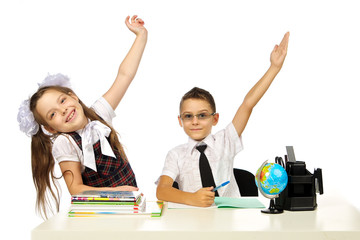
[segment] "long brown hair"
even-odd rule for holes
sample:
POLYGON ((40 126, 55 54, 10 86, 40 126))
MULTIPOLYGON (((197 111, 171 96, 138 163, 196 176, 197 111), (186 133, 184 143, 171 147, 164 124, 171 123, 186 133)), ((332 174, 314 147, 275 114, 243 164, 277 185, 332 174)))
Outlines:
MULTIPOLYGON (((57 181, 58 177, 55 176, 54 171, 55 161, 52 154, 52 140, 60 134, 49 135, 43 132, 42 128, 40 127, 38 132, 32 137, 31 148, 32 174, 35 187, 37 192, 36 207, 37 212, 41 214, 43 218, 47 219, 49 210, 54 213, 53 208, 51 204, 51 200, 55 200, 56 211, 59 212, 60 200, 60 193, 57 181)), ((97 120, 108 126, 111 130, 109 137, 110 144, 114 151, 118 151, 123 159, 127 161, 126 155, 115 131, 112 127, 96 114, 94 110, 87 107, 79 98, 79 102, 83 109, 85 116, 92 121, 97 120)), ((48 126, 45 120, 42 119, 36 109, 37 102, 47 90, 55 90, 68 95, 70 94, 75 95, 72 89, 66 87, 54 86, 48 86, 39 89, 30 99, 30 109, 33 113, 36 121, 41 125, 48 126)))

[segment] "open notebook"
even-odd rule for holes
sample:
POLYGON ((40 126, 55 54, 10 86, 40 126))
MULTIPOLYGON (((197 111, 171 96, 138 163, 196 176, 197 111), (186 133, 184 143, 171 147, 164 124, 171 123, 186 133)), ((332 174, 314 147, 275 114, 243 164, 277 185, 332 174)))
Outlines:
MULTIPOLYGON (((219 197, 215 197, 215 200, 213 205, 206 208, 265 208, 265 206, 255 197, 243 197, 239 198, 219 197)), ((194 208, 204 208, 202 207, 197 207, 184 204, 180 204, 171 202, 168 202, 168 209, 173 209, 194 208)))

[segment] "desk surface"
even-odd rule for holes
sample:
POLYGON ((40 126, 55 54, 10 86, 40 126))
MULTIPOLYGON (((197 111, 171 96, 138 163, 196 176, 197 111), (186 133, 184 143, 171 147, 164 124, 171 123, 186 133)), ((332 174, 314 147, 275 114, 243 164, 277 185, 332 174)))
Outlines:
POLYGON ((279 240, 286 239, 342 239, 360 239, 360 214, 357 209, 345 201, 334 196, 319 195, 318 200, 318 208, 314 211, 291 212, 285 210, 283 214, 270 215, 261 213, 259 209, 219 209, 215 208, 205 209, 164 209, 163 216, 159 218, 152 218, 148 216, 135 216, 131 215, 81 218, 68 218, 66 212, 61 212, 32 230, 32 240, 47 239, 95 239, 170 239, 174 240, 179 239, 183 240, 200 238, 213 239, 238 239, 242 237, 246 239, 275 239, 279 240))

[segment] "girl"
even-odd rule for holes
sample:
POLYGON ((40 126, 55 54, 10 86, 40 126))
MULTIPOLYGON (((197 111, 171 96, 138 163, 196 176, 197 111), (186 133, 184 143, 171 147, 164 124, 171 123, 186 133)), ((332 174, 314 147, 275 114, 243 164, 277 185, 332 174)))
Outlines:
POLYGON ((38 91, 28 100, 24 101, 19 110, 18 119, 21 131, 32 137, 31 148, 32 169, 33 179, 37 193, 36 208, 47 219, 47 210, 51 210, 50 199, 55 200, 57 212, 60 204, 59 191, 54 174, 55 158, 58 162, 70 194, 75 194, 87 190, 114 190, 131 191, 138 190, 135 177, 114 129, 111 124, 112 119, 115 115, 114 111, 120 102, 137 71, 147 40, 147 31, 142 20, 135 15, 131 19, 131 24, 129 15, 125 21, 127 26, 136 36, 134 43, 119 68, 117 77, 109 90, 90 108, 86 107, 69 86, 69 79, 61 74, 49 75, 39 87, 38 91))

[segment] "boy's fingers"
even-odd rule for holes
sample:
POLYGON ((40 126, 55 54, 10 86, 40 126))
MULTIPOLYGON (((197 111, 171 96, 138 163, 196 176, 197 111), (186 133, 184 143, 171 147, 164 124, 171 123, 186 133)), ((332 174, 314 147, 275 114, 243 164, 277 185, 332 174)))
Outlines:
POLYGON ((278 47, 278 45, 275 45, 273 51, 276 51, 278 47))
POLYGON ((216 198, 215 197, 215 192, 210 191, 207 193, 207 197, 208 196, 212 199, 216 198))
POLYGON ((284 36, 280 44, 280 46, 286 49, 287 51, 288 42, 289 38, 289 34, 291 33, 287 32, 284 36))
POLYGON ((209 191, 213 190, 214 187, 204 187, 203 189, 207 191, 209 191))

